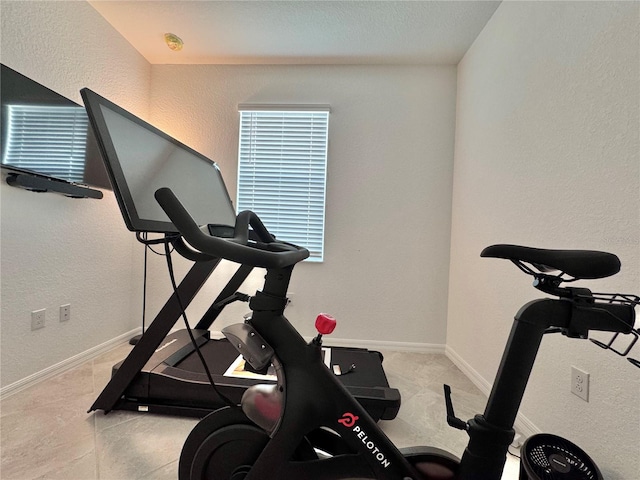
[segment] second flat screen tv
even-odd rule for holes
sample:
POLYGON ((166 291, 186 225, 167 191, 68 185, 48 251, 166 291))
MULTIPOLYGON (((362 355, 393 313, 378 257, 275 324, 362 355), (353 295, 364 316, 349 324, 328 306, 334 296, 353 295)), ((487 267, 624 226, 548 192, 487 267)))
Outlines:
POLYGON ((0 64, 0 95, 1 117, 0 125, 2 154, 0 166, 9 173, 23 174, 62 182, 106 189, 112 188, 94 138, 93 132, 89 127, 86 112, 82 106, 3 64, 0 64))
POLYGON ((235 212, 220 172, 216 164, 194 150, 85 87, 81 92, 84 103, 126 224, 130 231, 145 232, 174 233, 178 231, 156 201, 154 195, 159 188, 169 187, 198 224, 203 225, 212 224, 233 226, 235 222, 235 212))

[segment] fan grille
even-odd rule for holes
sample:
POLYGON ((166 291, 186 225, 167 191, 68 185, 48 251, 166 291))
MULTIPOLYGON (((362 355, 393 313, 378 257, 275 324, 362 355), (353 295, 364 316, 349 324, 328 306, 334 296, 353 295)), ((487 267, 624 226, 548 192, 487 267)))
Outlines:
POLYGON ((523 446, 521 460, 523 468, 529 480, 602 480, 601 475, 597 467, 588 455, 578 447, 569 441, 553 435, 541 434, 530 437, 523 446))

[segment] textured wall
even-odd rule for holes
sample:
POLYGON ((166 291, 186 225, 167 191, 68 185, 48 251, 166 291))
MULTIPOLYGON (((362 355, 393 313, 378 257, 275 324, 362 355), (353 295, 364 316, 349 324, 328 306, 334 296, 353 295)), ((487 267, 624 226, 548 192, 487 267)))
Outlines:
MULTIPOLYGON (((444 345, 445 331, 455 100, 455 67, 278 66, 153 66, 152 71, 151 117, 159 126, 219 163, 232 197, 235 198, 239 103, 317 103, 330 105, 325 260, 322 264, 305 263, 296 267, 290 291, 295 294, 288 315, 304 334, 312 335, 315 316, 321 311, 333 313, 340 320, 334 338, 413 344, 413 348, 423 348, 428 344, 444 345)), ((258 274, 248 292, 261 282, 258 274)), ((225 319, 237 321, 240 316, 225 315, 225 319)))
MULTIPOLYGON (((449 308, 447 346, 482 377, 492 382, 514 313, 527 300, 544 296, 530 287, 530 280, 508 262, 478 257, 483 247, 495 243, 515 243, 550 248, 580 248, 608 250, 620 255, 623 271, 612 279, 584 282, 596 290, 640 293, 640 236, 639 5, 634 2, 504 2, 459 65, 449 308)), ((593 455, 608 480, 639 478, 640 401, 640 371, 624 360, 587 342, 552 336, 545 338, 521 411, 541 430, 569 438, 593 455), (589 404, 568 392, 571 364, 591 373, 591 398, 589 404)))
MULTIPOLYGON (((107 341, 139 326, 142 249, 134 241, 133 235, 126 231, 112 192, 105 191, 103 200, 73 199, 50 193, 38 194, 7 186, 3 178, 0 186, 1 216, 1 353, 2 387, 107 341), (45 329, 30 332, 30 311, 47 308, 45 329), (58 319, 58 307, 71 303, 71 320, 62 324, 58 319)), ((2 1, 1 62, 81 104, 79 90, 86 85, 143 116, 147 113, 150 65, 86 2, 20 2, 2 1)))

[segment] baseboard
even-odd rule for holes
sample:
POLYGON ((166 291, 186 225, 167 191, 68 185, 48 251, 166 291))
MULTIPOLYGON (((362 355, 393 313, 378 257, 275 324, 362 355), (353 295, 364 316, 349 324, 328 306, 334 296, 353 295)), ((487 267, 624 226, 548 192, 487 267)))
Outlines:
POLYGON ((535 434, 541 433, 541 430, 523 414, 519 413, 516 419, 515 426, 516 431, 522 434, 523 438, 525 439, 535 434))
MULTIPOLYGON (((445 354, 471 381, 484 395, 489 396, 491 390, 492 384, 483 377, 472 367, 457 353, 451 347, 447 346, 445 350, 445 354)), ((525 438, 541 432, 528 418, 519 412, 516 418, 514 429, 525 438)))
POLYGON ((4 387, 0 388, 0 400, 19 392, 36 384, 66 371, 111 350, 117 346, 128 342, 130 338, 141 333, 141 327, 118 336, 95 347, 89 349, 65 360, 4 387))
MULTIPOLYGON (((402 352, 425 353, 434 353, 445 354, 445 344, 439 344, 418 343, 406 342, 366 340, 342 339, 325 336, 322 343, 326 346, 362 348, 373 350, 386 350, 402 352)), ((212 338, 220 339, 224 337, 220 331, 211 331, 210 334, 212 338)), ((311 341, 312 337, 305 337, 306 341, 311 341)))
POLYGON ((474 369, 459 355, 451 348, 448 345, 445 350, 445 354, 472 382, 475 386, 479 388, 484 395, 489 396, 492 384, 486 380, 474 369))
POLYGON ((372 350, 385 350, 401 352, 426 353, 432 353, 445 354, 445 344, 436 344, 409 342, 386 341, 368 340, 341 339, 337 338, 327 338, 324 343, 328 346, 345 347, 364 348, 372 350))

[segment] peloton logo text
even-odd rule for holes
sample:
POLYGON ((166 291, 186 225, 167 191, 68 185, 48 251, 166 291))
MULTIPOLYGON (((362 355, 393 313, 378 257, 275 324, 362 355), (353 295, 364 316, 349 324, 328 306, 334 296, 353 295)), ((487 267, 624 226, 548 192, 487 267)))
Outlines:
POLYGON ((351 413, 348 412, 343 414, 342 418, 338 419, 338 423, 346 427, 351 429, 354 434, 360 439, 363 444, 384 468, 387 468, 392 464, 379 449, 373 441, 369 440, 367 433, 356 423, 359 417, 351 413))

